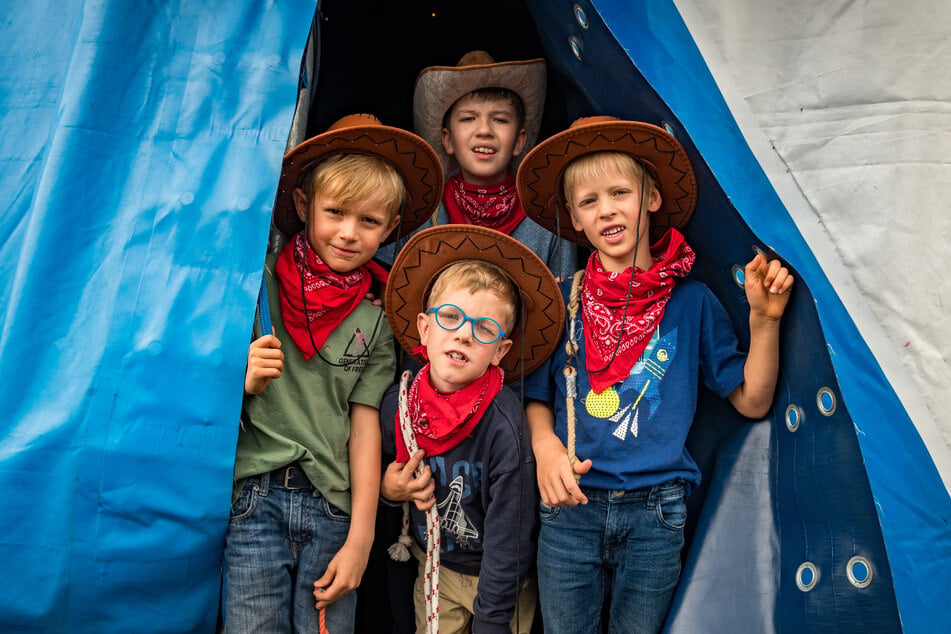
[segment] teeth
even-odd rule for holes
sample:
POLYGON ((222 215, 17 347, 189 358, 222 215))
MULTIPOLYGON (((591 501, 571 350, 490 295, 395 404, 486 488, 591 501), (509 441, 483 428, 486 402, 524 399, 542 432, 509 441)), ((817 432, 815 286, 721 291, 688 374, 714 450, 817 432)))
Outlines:
POLYGON ((476 153, 487 154, 494 154, 495 150, 490 149, 486 148, 476 148, 472 151, 476 153))
POLYGON ((466 360, 465 356, 457 352, 454 351, 452 352, 447 353, 447 356, 459 361, 464 361, 466 360))
POLYGON ((617 227, 606 231, 602 233, 602 235, 607 236, 612 236, 620 233, 624 230, 623 229, 622 227, 617 227))

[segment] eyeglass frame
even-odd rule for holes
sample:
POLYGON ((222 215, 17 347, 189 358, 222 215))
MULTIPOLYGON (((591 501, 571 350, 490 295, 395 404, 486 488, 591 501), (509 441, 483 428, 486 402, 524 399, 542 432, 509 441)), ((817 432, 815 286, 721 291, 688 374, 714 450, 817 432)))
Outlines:
POLYGON ((507 338, 507 334, 499 323, 494 319, 487 317, 474 318, 467 315, 461 308, 454 304, 446 303, 426 310, 425 314, 433 314, 436 322, 439 327, 446 331, 453 332, 459 329, 467 322, 471 322, 471 331, 473 339, 477 342, 484 345, 490 345, 502 339, 507 338), (445 307, 452 307, 459 311, 462 317, 462 321, 454 328, 446 328, 440 321, 438 315, 439 310, 445 307), (492 340, 488 342, 483 341, 476 335, 475 331, 476 323, 482 320, 486 320, 495 324, 498 328, 498 335, 492 340))

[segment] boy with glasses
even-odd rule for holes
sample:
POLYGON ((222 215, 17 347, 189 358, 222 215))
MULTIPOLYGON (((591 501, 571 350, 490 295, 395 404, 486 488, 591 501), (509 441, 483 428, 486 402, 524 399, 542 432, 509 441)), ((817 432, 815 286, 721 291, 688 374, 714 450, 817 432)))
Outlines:
POLYGON ((536 602, 534 567, 537 494, 534 485, 534 465, 523 409, 517 395, 502 383, 535 369, 552 351, 562 328, 563 304, 554 279, 544 263, 523 244, 497 231, 480 227, 447 225, 420 232, 409 241, 396 259, 386 291, 385 306, 393 330, 404 349, 425 363, 410 384, 407 372, 399 389, 395 386, 385 394, 381 408, 383 454, 396 457, 385 470, 381 488, 384 501, 412 502, 400 542, 411 547, 421 564, 414 592, 417 632, 529 632, 536 602))

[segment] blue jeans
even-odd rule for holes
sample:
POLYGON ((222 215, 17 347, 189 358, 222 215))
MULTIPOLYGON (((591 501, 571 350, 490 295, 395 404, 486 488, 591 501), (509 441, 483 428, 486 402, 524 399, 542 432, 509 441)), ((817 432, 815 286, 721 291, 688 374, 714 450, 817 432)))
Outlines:
MULTIPOLYGON (((330 561, 342 546, 348 533, 350 516, 329 503, 314 489, 287 489, 265 474, 248 478, 233 506, 224 554, 225 578, 225 632, 232 633, 318 632, 319 614, 315 607, 314 582, 323 575, 330 561)), ((327 632, 334 634, 353 632, 356 598, 356 592, 351 592, 327 608, 324 615, 327 632)))
POLYGON ((680 573, 686 510, 684 484, 680 481, 670 481, 653 487, 630 491, 612 491, 583 488, 589 504, 572 507, 553 508, 541 503, 541 524, 537 559, 540 601, 545 631, 560 634, 602 632, 602 615, 607 612, 609 634, 661 632, 680 573))

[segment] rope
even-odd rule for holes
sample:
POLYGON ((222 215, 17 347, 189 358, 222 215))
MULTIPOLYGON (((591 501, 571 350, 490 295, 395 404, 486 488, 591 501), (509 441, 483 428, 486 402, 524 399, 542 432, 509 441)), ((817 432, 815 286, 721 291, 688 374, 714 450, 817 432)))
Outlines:
MULTIPOLYGON (((566 345, 566 362, 563 371, 566 383, 567 442, 567 450, 570 463, 573 469, 578 461, 576 454, 576 419, 574 403, 577 396, 577 371, 572 364, 579 351, 576 328, 576 318, 580 302, 580 289, 584 271, 580 270, 575 273, 573 277, 568 306, 569 319, 568 323, 569 335, 566 345)), ((580 474, 574 473, 576 481, 580 481, 580 474)))
MULTIPOLYGON (((438 600, 440 553, 440 523, 435 503, 426 513, 427 547, 424 577, 424 590, 426 610, 425 634, 438 634, 438 600)), ((408 389, 412 373, 406 370, 401 377, 399 395, 399 417, 401 434, 407 449, 411 457, 419 449, 411 424, 408 408, 408 389)), ((409 502, 403 502, 403 521, 401 534, 397 542, 389 547, 388 552, 395 561, 407 561, 409 557, 409 546, 412 540, 409 536, 409 502)), ((422 473, 422 463, 413 474, 418 478, 422 473)))
POLYGON ((321 608, 319 611, 319 625, 318 623, 319 630, 319 634, 329 634, 326 624, 326 608, 321 608))

